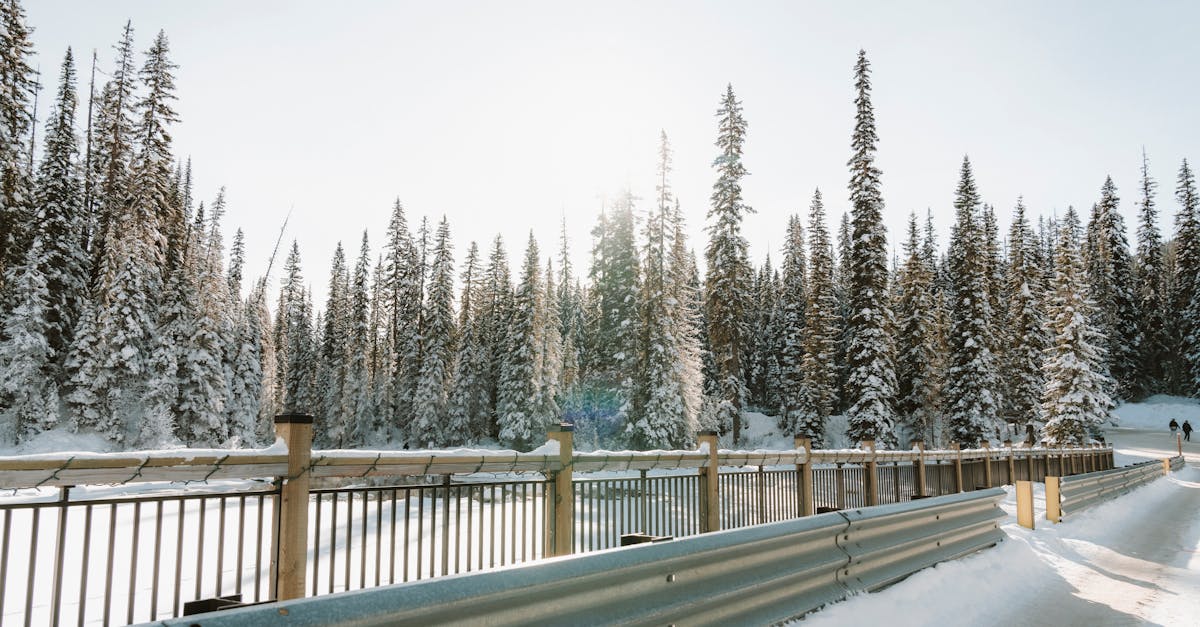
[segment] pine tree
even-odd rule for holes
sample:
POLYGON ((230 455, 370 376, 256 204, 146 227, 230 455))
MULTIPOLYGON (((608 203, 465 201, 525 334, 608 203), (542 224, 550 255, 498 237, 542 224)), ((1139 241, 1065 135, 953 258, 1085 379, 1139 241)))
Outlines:
POLYGON ((542 334, 545 330, 540 327, 539 312, 543 309, 544 289, 537 245, 531 232, 521 273, 521 280, 516 290, 508 334, 508 344, 502 365, 498 406, 499 439, 503 445, 516 449, 527 449, 540 442, 548 425, 538 422, 537 405, 542 379, 542 334))
POLYGON ((440 447, 449 444, 445 427, 448 415, 448 401, 454 364, 456 333, 453 306, 453 264, 448 222, 444 217, 439 225, 433 249, 429 287, 423 315, 423 343, 421 373, 414 402, 414 416, 409 443, 416 448, 440 447))
MULTIPOLYGON (((784 250, 783 281, 780 297, 780 333, 779 338, 780 390, 781 404, 778 425, 782 434, 799 434, 802 415, 803 398, 807 392, 804 382, 804 373, 806 310, 808 302, 807 285, 808 281, 804 247, 804 237, 801 219, 797 214, 789 218, 784 250)), ((813 199, 814 206, 821 203, 819 189, 813 199)))
POLYGON ((847 394, 850 403, 847 434, 853 441, 878 440, 887 445, 895 420, 894 404, 896 391, 892 313, 887 298, 887 257, 886 232, 882 221, 883 201, 880 190, 880 172, 874 162, 877 140, 873 110, 870 99, 869 63, 864 52, 860 50, 855 71, 857 98, 856 124, 852 139, 853 154, 848 163, 851 171, 850 196, 852 207, 852 234, 849 269, 848 367, 847 394))
POLYGON ((547 426, 560 422, 561 411, 559 402, 560 398, 562 370, 562 341, 557 305, 553 296, 557 293, 553 269, 551 261, 547 260, 543 283, 543 297, 539 304, 537 315, 537 325, 540 330, 538 337, 540 347, 541 363, 537 396, 533 408, 534 423, 547 426))
POLYGON ((676 354, 675 367, 679 381, 683 431, 683 440, 676 445, 688 445, 695 439, 695 432, 699 429, 704 390, 702 331, 703 327, 699 276, 694 255, 687 247, 684 218, 679 201, 676 197, 672 220, 673 231, 667 269, 669 280, 667 291, 672 307, 676 354))
POLYGON ((695 424, 688 422, 684 385, 678 361, 685 337, 679 325, 681 318, 677 311, 682 303, 675 297, 679 292, 675 284, 677 276, 672 270, 671 263, 675 208, 669 177, 671 170, 671 150, 664 132, 660 138, 656 207, 647 218, 644 233, 645 243, 642 266, 644 270, 639 327, 638 363, 632 406, 625 427, 625 436, 633 447, 641 450, 679 448, 694 438, 695 424))
POLYGON ((58 388, 52 375, 53 350, 48 339, 50 295, 48 283, 39 263, 43 248, 39 236, 27 251, 25 263, 12 271, 12 280, 9 286, 16 306, 4 319, 0 334, 3 340, 0 344, 0 437, 7 446, 54 427, 58 420, 58 388))
POLYGON ((44 156, 38 171, 35 199, 38 210, 34 232, 41 240, 41 255, 36 261, 47 284, 48 297, 47 314, 47 339, 50 347, 52 368, 48 371, 57 382, 62 379, 60 368, 70 344, 88 286, 88 260, 82 246, 87 221, 83 212, 81 181, 76 163, 79 151, 73 125, 76 109, 74 63, 69 48, 63 62, 57 100, 51 113, 44 156))
POLYGON ((107 244, 124 208, 130 175, 129 170, 133 152, 134 126, 134 90, 136 78, 134 62, 133 33, 131 23, 127 22, 123 30, 121 41, 115 46, 117 57, 111 80, 104 87, 94 126, 97 146, 91 164, 93 170, 89 174, 97 183, 93 201, 95 205, 94 231, 89 239, 93 263, 93 284, 100 284, 107 244))
POLYGON ((809 257, 803 336, 803 355, 801 363, 801 384, 798 397, 785 396, 785 408, 793 415, 790 419, 794 434, 811 438, 817 447, 825 442, 826 422, 836 405, 837 365, 834 359, 839 344, 840 320, 836 291, 833 252, 825 217, 824 207, 820 191, 816 189, 810 206, 809 221, 809 257))
POLYGON ((720 152, 713 165, 719 173, 710 200, 708 233, 705 313, 709 339, 716 369, 716 388, 720 402, 718 410, 720 425, 730 425, 734 445, 740 441, 741 415, 746 398, 746 389, 743 373, 748 341, 746 323, 751 304, 751 271, 747 242, 741 232, 741 225, 744 215, 754 210, 743 201, 741 179, 749 173, 741 161, 747 127, 740 104, 729 84, 716 114, 719 120, 717 146, 720 152))
POLYGON ((1177 179, 1176 198, 1180 205, 1180 209, 1176 216, 1175 253, 1175 284, 1171 294, 1171 304, 1175 322, 1175 328, 1171 336, 1178 339, 1173 353, 1179 357, 1173 369, 1176 392, 1188 395, 1196 395, 1200 389, 1200 295, 1196 294, 1200 286, 1200 197, 1192 171, 1186 159, 1182 163, 1177 179))
POLYGON ((473 426, 472 431, 492 437, 498 437, 503 373, 508 353, 510 325, 514 314, 514 297, 509 270, 508 258, 501 237, 497 236, 493 243, 481 290, 479 327, 481 344, 487 366, 484 382, 488 397, 483 423, 473 426))
POLYGON ((573 274, 566 228, 565 215, 560 226, 560 243, 559 258, 560 278, 556 295, 562 345, 563 364, 562 373, 561 390, 565 401, 569 402, 574 395, 575 388, 580 376, 583 317, 582 296, 573 274))
POLYGON ((935 319, 936 306, 933 290, 933 269, 926 257, 919 232, 916 213, 910 215, 908 237, 904 247, 906 257, 898 278, 900 296, 896 304, 898 323, 897 370, 898 392, 897 410, 908 432, 915 437, 931 441, 937 414, 939 383, 936 370, 937 354, 935 319))
POLYGON ((850 284, 851 232, 850 217, 848 213, 842 213, 837 233, 837 261, 834 267, 834 276, 833 287, 837 305, 837 350, 834 362, 836 366, 835 397, 835 405, 837 413, 844 413, 849 407, 850 400, 847 393, 850 370, 847 357, 850 341, 850 284))
POLYGON ((33 54, 30 29, 25 23, 25 13, 18 0, 4 0, 0 5, 0 290, 4 286, 9 269, 21 265, 32 239, 33 209, 28 158, 32 115, 30 109, 30 101, 36 91, 36 75, 29 62, 33 54))
POLYGON ((1100 425, 1106 421, 1113 404, 1106 392, 1107 385, 1102 372, 1103 349, 1095 343, 1100 337, 1089 322, 1091 304, 1086 297, 1083 265, 1075 242, 1078 223, 1074 208, 1069 208, 1060 236, 1056 256, 1056 272, 1048 308, 1049 328, 1053 336, 1045 364, 1046 386, 1042 402, 1043 435, 1056 445, 1083 444, 1100 425))
POLYGON ((994 430, 999 401, 995 392, 998 381, 993 345, 993 314, 987 289, 988 283, 984 228, 979 197, 968 159, 964 157, 955 202, 956 218, 948 254, 952 290, 950 295, 949 362, 944 393, 947 420, 951 438, 966 448, 975 447, 994 430))
POLYGON ((422 304, 422 278, 423 268, 420 262, 420 251, 413 241, 402 204, 397 199, 394 205, 386 237, 384 262, 391 349, 394 356, 390 369, 392 376, 389 390, 383 395, 392 401, 384 409, 381 419, 396 439, 405 439, 412 416, 413 396, 416 390, 420 351, 420 320, 422 304))
POLYGON ((464 263, 458 322, 459 338, 456 355, 454 360, 453 383, 449 393, 446 424, 444 428, 445 443, 450 446, 462 445, 481 435, 473 430, 486 424, 489 398, 486 380, 490 365, 483 341, 482 315, 483 295, 483 278, 480 266, 478 247, 475 242, 471 242, 464 263))
POLYGON ((1009 294, 1009 307, 1007 319, 1007 336, 1010 342, 1002 360, 1002 370, 1007 392, 1003 400, 1003 419, 1023 430, 1038 420, 1041 396, 1044 390, 1043 357, 1047 344, 1040 267, 1035 259, 1039 244, 1026 217, 1026 209, 1022 200, 1018 199, 1009 235, 1009 260, 1006 286, 1009 294))
POLYGON ((328 284, 327 299, 322 321, 317 326, 320 331, 320 356, 316 380, 319 411, 314 420, 314 440, 322 447, 349 448, 350 425, 342 404, 345 392, 349 346, 348 314, 349 310, 349 275, 343 246, 339 241, 333 256, 328 284))
POLYGON ((1163 256, 1163 244, 1158 226, 1158 212, 1155 206, 1157 183, 1149 174, 1148 158, 1143 150, 1142 175, 1140 189, 1142 198, 1139 203, 1139 220, 1137 236, 1136 272, 1138 324, 1142 342, 1137 357, 1136 374, 1137 388, 1134 397, 1166 391, 1166 371, 1164 367, 1170 360, 1170 339, 1167 333, 1168 325, 1166 279, 1163 256))
POLYGON ((228 345, 233 341, 228 337, 232 326, 228 318, 227 285, 221 265, 221 251, 219 223, 224 209, 224 189, 214 202, 211 217, 206 225, 200 212, 186 244, 183 279, 192 283, 190 291, 195 295, 189 313, 192 317, 191 333, 179 345, 179 413, 177 420, 181 439, 190 445, 205 447, 222 446, 229 436, 225 413, 225 403, 229 393, 229 380, 223 364, 228 345))
POLYGON ((1119 212, 1115 186, 1109 176, 1103 185, 1101 200, 1095 207, 1094 219, 1088 225, 1088 254, 1085 258, 1089 272, 1090 296, 1096 304, 1093 324, 1102 337, 1106 367, 1117 386, 1115 392, 1118 398, 1129 399, 1138 393, 1137 357, 1141 343, 1137 313, 1132 259, 1128 249, 1123 218, 1119 212))
POLYGON ((372 342, 370 320, 369 274, 370 252, 368 233, 364 231, 351 282, 349 286, 347 320, 347 370, 340 412, 347 427, 347 440, 351 445, 362 446, 371 443, 376 437, 372 414, 374 407, 371 391, 370 360, 372 342))
POLYGON ((632 386, 632 373, 636 370, 638 343, 638 325, 640 296, 638 291, 640 274, 634 216, 634 196, 626 191, 620 194, 601 223, 604 231, 600 239, 600 254, 593 267, 594 278, 593 287, 599 298, 600 317, 595 339, 596 344, 592 373, 609 387, 621 390, 624 402, 628 401, 632 386))

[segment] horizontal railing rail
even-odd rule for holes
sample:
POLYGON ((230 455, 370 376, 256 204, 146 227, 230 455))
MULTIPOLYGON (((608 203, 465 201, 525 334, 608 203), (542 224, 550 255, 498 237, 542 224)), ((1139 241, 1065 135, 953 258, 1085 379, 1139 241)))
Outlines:
POLYGON ((509 569, 321 597, 292 600, 161 622, 165 626, 233 627, 271 625, 437 625, 612 624, 645 625, 680 623, 703 625, 772 624, 792 618, 853 593, 878 589, 933 564, 992 546, 1004 538, 997 521, 1004 516, 998 505, 1005 491, 995 489, 945 496, 918 503, 902 503, 827 514, 666 542, 548 560, 509 569))

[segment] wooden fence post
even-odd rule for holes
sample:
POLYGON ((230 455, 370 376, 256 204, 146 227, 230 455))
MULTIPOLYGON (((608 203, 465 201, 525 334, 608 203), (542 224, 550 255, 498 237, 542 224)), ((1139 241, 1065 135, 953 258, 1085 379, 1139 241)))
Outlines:
POLYGON ((1008 455, 1007 459, 1008 475, 1008 484, 1015 485, 1016 480, 1015 473, 1015 458, 1013 450, 1013 443, 1011 439, 1006 439, 1003 444, 1007 447, 1008 455))
POLYGON ((1021 480, 1016 482, 1017 513, 1019 525, 1031 529, 1035 528, 1033 500, 1032 481, 1021 480))
POLYGON ((957 441, 952 444, 952 449, 956 452, 956 456, 954 460, 954 464, 956 480, 956 491, 960 493, 964 491, 962 464, 962 457, 961 446, 957 441))
POLYGON ((282 482, 279 506, 276 511, 277 550, 272 556, 273 560, 272 569, 276 600, 286 600, 304 597, 307 565, 307 552, 311 449, 313 416, 295 413, 278 415, 275 419, 276 434, 286 442, 288 450, 288 473, 282 482))
POLYGON ((573 425, 565 422, 548 430, 548 439, 559 443, 559 459, 562 469, 553 473, 554 493, 553 508, 545 508, 550 524, 545 525, 550 535, 546 554, 556 556, 572 554, 574 521, 573 473, 572 469, 573 451, 573 425))
POLYGON ((796 436, 794 440, 795 448, 805 450, 805 463, 797 465, 797 474, 799 485, 798 497, 800 501, 798 510, 801 516, 810 516, 815 513, 813 477, 812 442, 811 438, 796 436))
POLYGON ((990 442, 986 439, 982 441, 982 447, 985 452, 985 461, 984 472, 986 487, 989 488, 993 487, 993 473, 990 446, 990 442))
POLYGON ((864 440, 861 447, 870 451, 870 457, 864 467, 864 483, 863 487, 865 494, 864 501, 866 506, 870 506, 877 505, 879 501, 878 486, 878 479, 874 440, 864 440))
POLYGON ((918 449, 917 459, 915 461, 916 483, 913 496, 922 498, 926 496, 927 477, 926 475, 925 442, 921 440, 914 441, 918 449))
POLYGON ((1033 451, 1034 443, 1030 442, 1027 456, 1028 476, 1028 480, 1032 481, 1036 481, 1034 452, 1033 451))
POLYGON ((1049 520, 1056 523, 1061 522, 1062 515, 1061 511, 1060 490, 1060 477, 1050 476, 1046 476, 1045 481, 1046 517, 1049 520))
POLYGON ((718 439, 716 431, 701 431, 698 438, 700 445, 707 445, 708 465, 700 469, 702 480, 701 509, 700 516, 701 532, 710 532, 720 530, 720 506, 718 490, 718 473, 719 469, 718 452, 718 439))

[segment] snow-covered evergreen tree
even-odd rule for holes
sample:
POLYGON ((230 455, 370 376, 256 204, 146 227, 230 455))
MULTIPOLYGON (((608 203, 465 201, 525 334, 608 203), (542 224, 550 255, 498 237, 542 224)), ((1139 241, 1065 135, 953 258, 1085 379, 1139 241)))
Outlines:
POLYGON ((955 201, 956 219, 952 232, 948 257, 951 283, 949 339, 949 363, 943 395, 950 438, 967 448, 976 447, 982 439, 989 438, 995 428, 1000 399, 996 395, 998 376, 993 346, 993 315, 989 298, 984 226, 979 197, 968 159, 964 157, 955 201))
POLYGON ((1168 313, 1163 244, 1158 225, 1158 213, 1155 203, 1157 182, 1150 176, 1148 158, 1143 150, 1141 176, 1135 276, 1137 291, 1137 312, 1141 342, 1137 356, 1135 397, 1167 391, 1165 365, 1171 360, 1167 321, 1168 313))
MULTIPOLYGON (((798 434, 800 430, 801 410, 805 394, 804 373, 806 310, 808 303, 807 285, 808 281, 804 245, 804 235, 800 215, 791 215, 788 220, 787 235, 784 246, 783 274, 779 302, 780 317, 779 328, 780 405, 778 423, 782 434, 798 434)), ((814 204, 821 203, 818 189, 814 197, 814 204)))
POLYGON ((1095 304, 1093 324, 1102 337, 1106 367, 1117 386, 1115 392, 1118 398, 1131 399, 1138 391, 1137 358, 1141 344, 1137 312, 1133 262, 1128 247, 1123 219, 1118 208, 1119 201, 1112 179, 1107 177, 1101 191, 1101 200, 1095 207, 1093 220, 1088 224, 1088 253, 1085 257, 1089 276, 1090 296, 1095 304))
POLYGON ((1045 317, 1043 309, 1043 291, 1040 267, 1035 259, 1039 244, 1026 216, 1026 209, 1022 200, 1018 198, 1009 235, 1009 259, 1006 286, 1008 293, 1007 335, 1009 342, 1002 361, 1002 374, 1006 391, 1002 406, 1002 415, 1005 422, 1015 425, 1020 433, 1027 425, 1036 423, 1040 415, 1039 407, 1044 389, 1043 357, 1047 344, 1045 333, 1045 317))
POLYGON ((904 245, 905 260, 898 277, 899 297, 896 307, 898 329, 897 346, 897 374, 898 392, 897 409, 901 421, 910 435, 932 442, 936 423, 940 387, 937 374, 936 307, 933 290, 933 268, 928 262, 918 227, 917 217, 915 213, 910 215, 908 237, 904 245))
POLYGON ((347 441, 352 446, 366 446, 376 437, 372 414, 374 405, 371 393, 370 361, 372 342, 370 322, 370 298, 369 294, 370 266, 370 250, 368 234, 364 231, 348 293, 346 375, 341 402, 340 412, 347 427, 347 441))
POLYGON ((880 189, 880 171, 875 164, 877 138, 873 109, 870 98, 870 67, 864 51, 860 50, 855 68, 856 106, 856 123, 852 138, 852 156, 848 163, 851 173, 849 188, 852 208, 852 234, 849 263, 849 305, 847 363, 848 368, 847 393, 849 404, 847 434, 853 441, 874 440, 885 446, 891 438, 895 417, 894 407, 896 391, 892 312, 887 297, 888 277, 886 231, 882 221, 883 201, 880 189))
POLYGON ((314 418, 314 441, 321 447, 344 448, 349 446, 350 425, 343 411, 342 401, 344 397, 349 349, 349 272, 342 243, 338 242, 332 260, 326 302, 321 321, 317 326, 320 331, 320 355, 315 383, 318 406, 317 414, 314 418))
POLYGON ((33 52, 31 37, 32 31, 25 23, 25 13, 18 0, 4 0, 0 5, 0 291, 10 270, 22 264, 33 236, 32 230, 34 213, 30 175, 28 164, 31 123, 33 118, 30 105, 37 86, 36 74, 30 63, 33 52))
POLYGON ((686 329, 680 327, 683 318, 677 310, 684 305, 677 297, 680 292, 676 284, 678 274, 672 267, 675 203, 669 177, 671 170, 671 150, 665 132, 660 138, 656 205, 647 218, 644 232, 645 242, 642 267, 644 272, 639 329, 638 363, 632 405, 625 427, 625 437, 635 449, 665 449, 682 447, 694 439, 695 430, 694 415, 688 416, 685 383, 679 359, 686 342, 686 329))
POLYGON ((417 448, 441 447, 449 443, 445 429, 448 415, 448 397, 454 365, 456 334, 453 305, 453 263, 448 221, 444 218, 439 224, 433 248, 428 292, 423 315, 423 342, 421 372, 414 401, 414 415, 409 440, 410 446, 417 448))
POLYGON ((1178 355, 1173 371, 1174 386, 1177 394, 1196 395, 1200 390, 1200 296, 1197 292, 1200 287, 1200 193, 1197 188, 1194 174, 1185 158, 1178 173, 1175 195, 1180 207, 1176 215, 1174 287, 1171 291, 1171 305, 1175 324, 1171 335, 1178 342, 1173 348, 1173 354, 1178 355))
POLYGON ((540 326, 539 313, 544 307, 542 302, 545 297, 537 244, 531 232, 521 272, 521 280, 515 292, 508 335, 508 344, 502 364, 498 405, 499 441, 506 446, 518 449, 527 449, 541 442, 548 425, 538 421, 537 410, 542 377, 542 335, 544 331, 540 326))
POLYGON ((510 325, 514 314, 514 297, 507 254, 501 237, 497 236, 493 242, 481 289, 479 326, 481 344, 488 364, 485 379, 488 400, 483 423, 472 427, 473 432, 492 437, 499 437, 499 412, 503 373, 508 353, 510 325))
POLYGON ((483 343, 482 313, 483 301, 483 278, 477 243, 471 242, 464 262, 458 322, 459 333, 451 387, 448 398, 447 419, 444 428, 445 444, 449 446, 463 445, 483 435, 474 429, 486 426, 489 400, 486 380, 490 369, 489 356, 483 343))
POLYGON ((1082 444, 1088 440, 1094 430, 1107 420, 1113 404, 1106 391, 1107 385, 1102 369, 1103 348, 1096 344, 1100 337, 1090 323, 1092 305, 1087 297, 1083 266, 1075 240, 1078 220, 1073 208, 1069 208, 1059 241, 1056 257, 1056 274, 1052 285, 1047 316, 1052 337, 1050 346, 1047 350, 1045 366, 1046 386, 1042 401, 1043 435, 1056 445, 1082 444))
POLYGON ((838 396, 836 392, 838 367, 834 360, 838 348, 841 325, 835 281, 835 265, 821 194, 816 190, 810 207, 809 220, 809 254, 803 347, 801 394, 790 411, 794 412, 793 428, 796 435, 812 438, 814 445, 821 446, 825 439, 826 421, 834 409, 838 396))
POLYGON ((41 268, 42 246, 40 237, 36 237, 27 252, 25 263, 11 271, 12 277, 8 286, 15 306, 0 326, 0 365, 0 441, 9 446, 55 426, 58 420, 58 388, 52 375, 54 354, 47 336, 51 326, 49 318, 50 294, 46 277, 41 268))
POLYGON ((751 289, 752 271, 749 261, 747 241, 740 231, 744 215, 754 211, 743 199, 741 179, 749 174, 742 161, 747 125, 742 113, 742 107, 729 84, 718 109, 718 137, 715 144, 720 151, 713 164, 719 173, 710 200, 708 233, 705 314, 709 341, 716 369, 716 392, 720 402, 718 406, 719 424, 729 426, 735 446, 740 439, 741 417, 746 395, 743 373, 747 350, 747 320, 752 301, 751 289))

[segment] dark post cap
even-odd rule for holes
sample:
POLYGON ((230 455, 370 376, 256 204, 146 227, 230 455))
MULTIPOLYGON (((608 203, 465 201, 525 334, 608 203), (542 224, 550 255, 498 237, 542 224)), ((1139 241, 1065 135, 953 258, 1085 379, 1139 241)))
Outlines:
POLYGON ((698 435, 703 436, 714 436, 718 435, 718 432, 714 430, 702 430, 698 432, 698 435))
POLYGON ((574 424, 563 422, 557 425, 553 425, 549 427, 548 431, 553 432, 573 432, 574 428, 574 424))
POLYGON ((275 416, 275 424, 313 424, 313 416, 311 415, 298 413, 286 413, 275 416))

